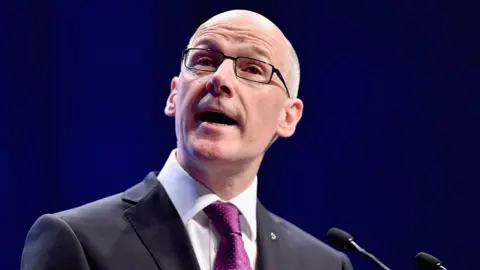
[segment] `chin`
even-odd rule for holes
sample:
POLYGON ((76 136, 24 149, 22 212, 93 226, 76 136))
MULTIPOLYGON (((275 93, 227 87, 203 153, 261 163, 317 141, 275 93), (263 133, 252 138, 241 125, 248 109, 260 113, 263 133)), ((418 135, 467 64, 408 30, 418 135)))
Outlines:
POLYGON ((239 148, 234 146, 237 144, 231 141, 221 140, 195 139, 191 140, 187 147, 189 153, 196 159, 207 162, 224 161, 232 161, 236 160, 239 156, 239 148))

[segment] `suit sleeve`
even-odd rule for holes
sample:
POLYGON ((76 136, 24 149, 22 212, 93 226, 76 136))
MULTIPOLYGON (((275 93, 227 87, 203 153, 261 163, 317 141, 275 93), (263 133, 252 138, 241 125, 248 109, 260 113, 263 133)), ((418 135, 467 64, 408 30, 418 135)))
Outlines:
POLYGON ((27 235, 21 259, 21 270, 88 270, 90 269, 81 245, 76 235, 69 225, 61 218, 50 214, 46 214, 37 219, 29 231, 27 235))

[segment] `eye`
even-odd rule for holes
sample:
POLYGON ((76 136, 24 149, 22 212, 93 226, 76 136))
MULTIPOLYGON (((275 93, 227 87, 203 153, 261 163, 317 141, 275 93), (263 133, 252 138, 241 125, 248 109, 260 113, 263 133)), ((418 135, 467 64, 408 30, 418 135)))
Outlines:
POLYGON ((198 65, 205 66, 213 66, 213 62, 211 58, 207 57, 202 57, 200 58, 196 61, 197 66, 198 65))
POLYGON ((251 66, 253 65, 246 67, 245 71, 249 73, 257 75, 261 75, 263 73, 261 69, 259 67, 255 66, 251 66))

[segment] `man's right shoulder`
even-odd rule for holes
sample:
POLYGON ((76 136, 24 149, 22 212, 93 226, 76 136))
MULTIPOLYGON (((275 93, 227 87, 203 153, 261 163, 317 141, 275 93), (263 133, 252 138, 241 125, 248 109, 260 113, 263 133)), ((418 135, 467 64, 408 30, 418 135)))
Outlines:
POLYGON ((66 226, 81 239, 83 237, 88 238, 101 236, 105 237, 128 227, 129 223, 125 215, 126 211, 141 201, 147 196, 157 189, 158 183, 155 172, 150 172, 142 181, 122 192, 105 197, 79 206, 58 212, 45 214, 39 217, 34 224, 48 224, 58 226, 66 226))
POLYGON ((108 224, 116 221, 123 220, 124 211, 133 205, 122 200, 123 192, 122 192, 87 203, 77 207, 64 210, 56 213, 43 215, 48 215, 59 218, 66 222, 69 225, 73 227, 92 226, 104 224, 108 226, 108 224))
POLYGON ((102 254, 103 247, 111 247, 117 238, 118 232, 123 231, 128 225, 123 217, 130 204, 122 200, 122 194, 116 194, 74 208, 51 214, 44 214, 39 217, 30 228, 25 241, 25 246, 22 253, 21 269, 89 269, 85 251, 94 251, 99 254, 102 254))

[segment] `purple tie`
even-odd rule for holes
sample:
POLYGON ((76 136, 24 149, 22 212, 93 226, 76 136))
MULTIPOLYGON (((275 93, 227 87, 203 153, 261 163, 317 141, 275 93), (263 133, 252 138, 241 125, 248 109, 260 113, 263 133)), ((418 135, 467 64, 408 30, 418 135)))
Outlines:
POLYGON ((216 201, 203 210, 212 221, 220 237, 220 241, 215 261, 214 270, 251 270, 249 259, 245 250, 240 227, 239 211, 233 204, 216 201))

